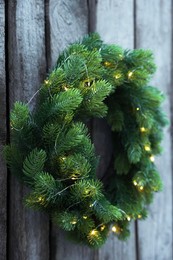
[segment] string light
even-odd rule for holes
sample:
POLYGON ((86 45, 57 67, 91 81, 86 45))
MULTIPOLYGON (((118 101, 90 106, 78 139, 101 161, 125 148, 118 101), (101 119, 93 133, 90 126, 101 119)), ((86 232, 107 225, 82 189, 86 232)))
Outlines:
POLYGON ((92 236, 97 236, 98 235, 98 231, 94 229, 90 232, 91 237, 92 236))
POLYGON ((115 72, 114 77, 117 79, 121 78, 121 74, 119 73, 116 74, 115 72))
POLYGON ((89 207, 93 207, 96 203, 96 201, 93 202, 95 203, 90 204, 89 207))
POLYGON ((138 217, 139 219, 143 217, 142 216, 141 214, 138 214, 138 217))
POLYGON ((145 145, 144 147, 145 151, 151 151, 151 149, 149 145, 145 145))
POLYGON ((87 219, 88 217, 87 216, 83 216, 83 219, 87 219))
POLYGON ((146 128, 142 127, 140 129, 141 132, 146 132, 147 131, 146 128))
POLYGON ((135 109, 138 111, 141 109, 138 107, 135 109))
POLYGON ((102 232, 106 227, 105 225, 104 225, 102 225, 100 229, 101 229, 102 232))
POLYGON ((150 161, 153 162, 155 161, 155 158, 152 154, 150 157, 150 161))
POLYGON ((87 188, 84 192, 86 195, 89 194, 90 190, 88 189, 87 188))
POLYGON ((134 180, 133 183, 136 187, 138 184, 136 181, 137 180, 134 180))
POLYGON ((40 196, 38 199, 38 202, 41 202, 43 199, 44 198, 40 196))
POLYGON ((112 232, 119 234, 122 230, 118 225, 114 225, 112 228, 112 232))
POLYGON ((117 229, 116 225, 115 227, 114 225, 112 228, 112 231, 116 233, 117 229))
POLYGON ((111 65, 111 63, 107 61, 105 61, 104 64, 106 67, 110 67, 111 65))
POLYGON ((142 192, 144 188, 145 187, 141 186, 139 188, 142 192))
POLYGON ((45 200, 44 197, 40 196, 39 195, 37 202, 41 203, 39 204, 44 204, 45 200))
POLYGON ((134 73, 130 71, 128 74, 128 78, 131 78, 133 74, 134 73))
POLYGON ((71 221, 71 224, 75 225, 77 222, 78 221, 75 220, 71 221))
POLYGON ((47 84, 49 83, 49 80, 45 80, 44 83, 47 84))
POLYGON ((67 91, 69 89, 66 87, 64 87, 64 90, 67 91))
POLYGON ((127 215, 127 220, 130 221, 131 219, 131 217, 127 215))

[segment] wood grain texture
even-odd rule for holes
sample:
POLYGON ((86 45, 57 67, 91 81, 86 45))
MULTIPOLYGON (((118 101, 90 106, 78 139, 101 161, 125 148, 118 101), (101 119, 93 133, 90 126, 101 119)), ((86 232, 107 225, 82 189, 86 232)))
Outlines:
MULTIPOLYGON (((84 34, 87 34, 88 30, 88 15, 87 0, 74 0, 76 1, 66 0, 61 1, 59 0, 50 0, 47 6, 49 9, 49 13, 50 43, 50 51, 48 59, 50 60, 49 68, 52 68, 55 64, 59 54, 71 43, 82 38, 84 34)), ((64 232, 60 231, 56 226, 52 225, 51 236, 51 260, 78 260, 82 259, 87 260, 95 260, 95 252, 83 246, 76 245, 68 241, 66 237, 64 232)))
POLYGON ((88 17, 87 0, 73 0, 75 1, 67 0, 49 0, 49 6, 48 4, 49 12, 50 38, 50 44, 49 63, 50 67, 54 66, 59 55, 61 51, 63 51, 69 44, 75 42, 73 41, 79 40, 82 36, 88 32, 88 17))
MULTIPOLYGON (((40 0, 26 0, 28 1, 18 0, 14 1, 10 0, 8 4, 8 33, 9 69, 9 83, 10 105, 13 106, 14 101, 18 100, 27 102, 37 90, 46 73, 44 22, 44 1, 40 0)), ((15 176, 11 176, 10 185, 9 229, 9 260, 49 260, 49 223, 47 217, 43 214, 25 208, 23 204, 23 198, 27 191, 25 187, 19 183, 15 176)), ((33 107, 35 99, 30 106, 33 107)))
POLYGON ((96 17, 97 25, 96 29, 104 40, 109 43, 117 43, 115 44, 120 45, 124 48, 125 48, 129 49, 134 47, 134 18, 133 7, 134 5, 133 0, 125 0, 127 1, 121 0, 116 1, 114 0, 97 0, 97 12, 96 17))
MULTIPOLYGON (((121 1, 102 0, 98 0, 96 8, 96 30, 101 36, 104 41, 108 43, 114 43, 120 45, 125 48, 134 48, 134 21, 133 4, 133 0, 121 1)), ((100 249, 98 255, 98 259, 111 260, 126 260, 124 259, 135 260, 136 258, 136 248, 135 231, 134 222, 131 225, 131 236, 128 242, 123 242, 119 241, 116 237, 112 235, 108 240, 106 244, 100 249)), ((110 130, 104 120, 96 119, 98 120, 94 120, 93 127, 93 138, 95 145, 97 153, 101 156, 98 172, 99 177, 103 177, 109 165, 111 158, 112 154, 111 135, 110 130)))
POLYGON ((0 128, 0 185, 1 189, 0 202, 0 252, 0 259, 5 260, 6 258, 6 243, 7 233, 6 235, 7 230, 6 226, 7 222, 7 172, 5 163, 3 159, 2 153, 3 145, 5 144, 6 140, 6 86, 6 81, 5 60, 5 2, 2 0, 0 0, 0 123, 1 121, 0 128))
MULTIPOLYGON (((172 11, 171 0, 164 1, 160 0, 148 0, 146 1, 138 0, 136 7, 136 43, 138 48, 148 48, 154 51, 156 64, 158 68, 156 74, 152 83, 163 91, 168 96, 164 104, 163 108, 170 118, 170 111, 171 75, 171 63, 172 27, 171 15, 172 11)), ((138 223, 139 229, 139 252, 140 260, 148 260, 152 259, 161 260, 168 260, 173 259, 172 252, 172 182, 171 159, 171 141, 170 128, 167 128, 165 132, 165 137, 163 142, 164 152, 162 156, 158 158, 157 163, 158 169, 161 174, 164 184, 164 190, 156 196, 154 203, 150 207, 149 217, 146 221, 138 223)))

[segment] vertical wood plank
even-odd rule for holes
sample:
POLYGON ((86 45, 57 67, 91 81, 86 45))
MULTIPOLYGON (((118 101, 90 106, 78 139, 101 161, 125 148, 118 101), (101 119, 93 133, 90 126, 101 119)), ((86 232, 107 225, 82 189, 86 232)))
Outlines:
MULTIPOLYGON (((69 0, 50 0, 46 7, 50 10, 47 11, 49 21, 50 39, 48 58, 49 60, 49 68, 52 68, 55 64, 59 54, 71 43, 83 37, 83 35, 88 33, 88 8, 86 0, 77 0, 73 1, 69 0)), ((84 246, 76 245, 68 241, 66 237, 65 232, 60 231, 56 226, 52 225, 51 234, 51 260, 70 260, 90 260, 95 259, 95 251, 91 250, 84 246)))
POLYGON ((87 0, 76 0, 72 1, 68 0, 49 0, 49 5, 47 6, 49 9, 48 15, 49 15, 50 38, 50 42, 49 61, 50 67, 54 66, 59 55, 61 51, 63 51, 67 46, 80 38, 88 32, 88 19, 87 0))
MULTIPOLYGON (((152 84, 159 87, 167 96, 166 102, 164 104, 163 108, 170 118, 170 104, 171 82, 171 64, 172 24, 171 17, 172 11, 171 0, 164 1, 160 0, 148 0, 146 1, 138 0, 136 4, 136 29, 137 27, 136 36, 136 44, 138 48, 148 48, 154 51, 156 64, 158 68, 152 84)), ((138 223, 139 233, 139 250, 140 260, 158 259, 159 260, 169 260, 173 258, 172 253, 172 183, 171 160, 171 140, 170 129, 166 129, 163 143, 164 151, 163 155, 157 160, 158 169, 161 174, 164 184, 164 190, 156 196, 154 203, 150 207, 150 212, 149 217, 146 221, 138 223)))
POLYGON ((134 5, 133 0, 127 0, 125 1, 121 0, 117 1, 111 0, 97 0, 96 3, 97 3, 96 7, 97 9, 96 18, 97 22, 96 29, 100 34, 103 39, 108 43, 114 43, 123 47, 124 48, 130 49, 134 47, 134 11, 133 9, 134 5))
MULTIPOLYGON (((44 7, 44 1, 40 0, 29 0, 25 1, 19 0, 8 0, 8 45, 9 59, 8 63, 9 77, 10 106, 12 107, 14 101, 19 100, 27 102, 33 95, 39 87, 40 83, 45 76, 46 70, 45 48, 44 7)), ((23 204, 23 198, 27 191, 26 187, 20 184, 19 183, 15 176, 11 176, 10 185, 9 228, 9 260, 49 260, 49 223, 47 217, 43 214, 25 208, 23 204)))
POLYGON ((1 121, 0 128, 0 185, 1 189, 0 202, 0 239, 1 237, 0 244, 0 259, 5 260, 6 258, 6 238, 7 210, 6 206, 7 200, 7 174, 5 162, 4 162, 2 154, 3 145, 5 144, 6 138, 6 82, 5 61, 5 4, 4 0, 0 0, 0 123, 1 121))
MULTIPOLYGON (((134 5, 133 0, 120 1, 108 0, 98 0, 96 7, 96 30, 101 36, 104 41, 108 43, 114 43, 120 45, 124 48, 128 48, 129 49, 134 47, 134 5)), ((115 237, 111 235, 106 244, 99 250, 99 254, 98 259, 107 259, 111 260, 118 259, 118 260, 131 259, 136 260, 136 250, 135 229, 134 222, 131 226, 131 236, 127 242, 121 242, 115 237)), ((99 171, 99 176, 102 177, 106 170, 109 165, 111 157, 111 142, 110 133, 105 123, 101 120, 94 120, 93 127, 93 139, 95 144, 96 150, 101 155, 99 171)))

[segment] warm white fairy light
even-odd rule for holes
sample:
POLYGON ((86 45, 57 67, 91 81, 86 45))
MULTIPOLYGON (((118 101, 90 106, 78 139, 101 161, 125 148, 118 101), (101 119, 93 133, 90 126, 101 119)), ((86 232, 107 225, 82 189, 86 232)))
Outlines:
POLYGON ((47 84, 49 83, 49 80, 45 80, 44 83, 47 84))
POLYGON ((128 73, 128 78, 131 78, 133 74, 133 72, 131 71, 129 72, 128 73))
POLYGON ((145 151, 151 151, 151 149, 149 145, 145 145, 144 147, 145 151))
POLYGON ((107 61, 106 62, 105 60, 104 65, 107 67, 111 66, 111 63, 107 61))
POLYGON ((92 236, 96 236, 98 233, 98 231, 94 229, 90 232, 91 237, 92 236))
POLYGON ((106 227, 105 225, 104 225, 102 225, 100 229, 101 229, 102 232, 106 227))
POLYGON ((136 180, 134 180, 133 183, 136 187, 138 184, 136 180))
POLYGON ((77 222, 78 221, 75 220, 71 221, 71 224, 75 225, 77 222))
POLYGON ((141 127, 140 130, 142 132, 146 132, 147 130, 145 127, 141 127))
POLYGON ((152 154, 150 157, 150 161, 153 162, 155 161, 155 158, 152 154))
POLYGON ((115 226, 113 226, 112 229, 113 232, 117 232, 117 227, 115 226))
POLYGON ((118 79, 121 78, 121 74, 119 73, 115 73, 114 77, 116 78, 114 79, 118 79))

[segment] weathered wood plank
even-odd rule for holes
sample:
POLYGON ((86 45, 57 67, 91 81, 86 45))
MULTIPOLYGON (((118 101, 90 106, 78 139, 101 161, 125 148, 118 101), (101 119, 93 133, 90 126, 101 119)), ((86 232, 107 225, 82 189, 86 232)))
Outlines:
POLYGON ((48 8, 49 8, 49 13, 50 37, 50 52, 49 59, 50 67, 55 65, 57 59, 61 51, 63 51, 67 46, 80 38, 88 32, 88 20, 87 0, 77 0, 73 1, 67 0, 50 0, 48 8))
MULTIPOLYGON (((171 15, 172 11, 171 6, 171 0, 164 1, 160 0, 144 1, 138 0, 136 6, 136 26, 137 30, 136 41, 137 47, 153 49, 155 55, 155 59, 158 69, 153 81, 153 85, 157 86, 166 93, 167 98, 163 108, 170 118, 170 104, 171 82, 171 61, 172 27, 171 15)), ((149 217, 146 221, 138 223, 139 233, 139 252, 140 260, 147 260, 151 259, 166 260, 172 259, 172 184, 171 159, 171 142, 170 129, 166 129, 164 141, 163 140, 164 151, 163 155, 157 160, 157 165, 162 177, 164 184, 164 189, 162 193, 157 194, 153 204, 150 207, 150 212, 149 217)))
MULTIPOLYGON (((88 32, 88 16, 87 1, 81 0, 74 0, 76 1, 66 0, 61 1, 59 0, 50 0, 48 8, 49 8, 49 15, 50 37, 50 45, 49 62, 50 60, 49 68, 52 68, 55 64, 59 54, 65 48, 70 44, 82 37, 82 36, 88 32)), ((54 260, 54 259, 61 260, 59 259, 68 260, 79 260, 83 259, 86 260, 90 260, 95 259, 94 251, 87 248, 87 247, 76 245, 71 242, 67 241, 67 239, 64 232, 60 231, 56 226, 52 225, 51 236, 51 259, 54 260)))
POLYGON ((97 0, 97 6, 96 4, 97 9, 96 20, 97 24, 96 29, 100 34, 103 39, 107 42, 112 43, 116 43, 117 45, 121 45, 124 49, 125 48, 129 49, 134 47, 134 19, 133 4, 134 6, 133 0, 127 0, 125 1, 121 0, 117 1, 111 0, 97 0))
MULTIPOLYGON (((9 69, 9 81, 10 103, 11 108, 15 100, 28 101, 39 87, 40 83, 45 76, 46 72, 44 21, 44 1, 40 0, 30 0, 26 1, 18 0, 8 0, 8 33, 9 69)), ((23 205, 23 198, 27 191, 27 190, 23 185, 19 184, 15 176, 11 176, 10 183, 9 227, 9 246, 8 251, 10 260, 45 260, 49 259, 49 222, 46 216, 32 210, 26 209, 23 205)))
MULTIPOLYGON (((134 48, 134 19, 133 4, 133 0, 122 1, 104 0, 98 0, 96 7, 96 31, 98 31, 103 39, 108 43, 113 43, 121 45, 124 48, 134 48)), ((131 236, 128 242, 121 242, 116 239, 113 235, 111 235, 104 247, 99 250, 98 259, 107 259, 112 260, 116 259, 120 260, 129 259, 136 259, 136 251, 135 230, 134 223, 132 223, 131 228, 131 236)), ((94 120, 93 127, 93 138, 95 145, 97 153, 101 155, 100 165, 98 173, 101 178, 104 174, 110 162, 111 156, 111 135, 105 123, 101 120, 94 120)))
POLYGON ((0 123, 1 121, 0 128, 0 185, 1 189, 0 202, 0 239, 1 237, 0 246, 0 259, 5 260, 6 258, 6 241, 7 235, 6 236, 7 227, 6 229, 7 221, 7 210, 6 206, 7 202, 7 174, 5 162, 4 162, 2 154, 3 145, 5 144, 6 138, 6 86, 6 82, 5 61, 5 2, 4 0, 0 0, 0 123))

